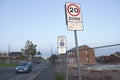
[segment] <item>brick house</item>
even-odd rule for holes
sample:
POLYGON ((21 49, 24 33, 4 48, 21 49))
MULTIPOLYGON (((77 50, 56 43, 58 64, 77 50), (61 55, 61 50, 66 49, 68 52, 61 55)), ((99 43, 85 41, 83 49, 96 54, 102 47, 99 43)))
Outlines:
POLYGON ((9 60, 23 60, 27 58, 27 56, 26 58, 22 52, 10 52, 9 55, 9 60))
POLYGON ((19 55, 22 55, 22 52, 11 52, 10 51, 9 56, 15 59, 21 56, 19 55))
MULTIPOLYGON (((79 52, 80 64, 84 65, 89 64, 95 64, 96 63, 95 58, 95 51, 88 46, 86 45, 82 45, 84 46, 79 46, 78 48, 79 52)), ((76 52, 76 47, 73 48, 69 50, 68 49, 69 59, 69 64, 77 63, 76 52)))
POLYGON ((8 58, 8 53, 0 53, 0 62, 5 62, 8 58))

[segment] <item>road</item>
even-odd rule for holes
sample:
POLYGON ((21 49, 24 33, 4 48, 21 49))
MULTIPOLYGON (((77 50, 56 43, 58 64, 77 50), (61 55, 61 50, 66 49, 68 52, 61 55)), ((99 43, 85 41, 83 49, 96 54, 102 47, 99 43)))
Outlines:
POLYGON ((41 71, 44 70, 44 69, 47 64, 46 63, 40 64, 35 64, 35 63, 31 66, 33 66, 33 68, 32 72, 28 73, 23 73, 25 74, 21 73, 17 74, 15 72, 15 67, 0 67, 0 80, 32 80, 39 74, 40 74, 41 71))
POLYGON ((47 66, 44 66, 44 70, 42 70, 42 72, 37 75, 34 79, 35 80, 56 80, 55 73, 53 66, 51 64, 47 64, 47 66))

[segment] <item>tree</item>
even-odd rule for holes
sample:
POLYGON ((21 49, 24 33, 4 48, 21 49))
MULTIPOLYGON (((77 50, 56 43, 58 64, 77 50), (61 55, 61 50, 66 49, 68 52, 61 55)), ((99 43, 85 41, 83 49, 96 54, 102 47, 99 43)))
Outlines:
POLYGON ((37 50, 36 49, 37 45, 34 45, 32 42, 32 41, 27 40, 26 44, 25 45, 24 50, 23 48, 21 49, 22 51, 25 55, 29 55, 34 56, 36 54, 37 50))
POLYGON ((25 56, 22 54, 20 54, 20 59, 25 60, 25 56))
POLYGON ((42 55, 40 51, 39 52, 38 50, 37 55, 42 55))

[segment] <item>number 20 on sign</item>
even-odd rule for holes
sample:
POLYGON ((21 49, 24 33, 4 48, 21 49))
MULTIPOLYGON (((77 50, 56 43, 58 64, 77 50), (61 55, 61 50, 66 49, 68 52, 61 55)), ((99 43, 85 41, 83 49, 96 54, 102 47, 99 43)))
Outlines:
POLYGON ((69 14, 72 16, 77 16, 81 13, 80 12, 79 6, 78 6, 74 4, 69 4, 71 5, 68 5, 67 9, 69 14))

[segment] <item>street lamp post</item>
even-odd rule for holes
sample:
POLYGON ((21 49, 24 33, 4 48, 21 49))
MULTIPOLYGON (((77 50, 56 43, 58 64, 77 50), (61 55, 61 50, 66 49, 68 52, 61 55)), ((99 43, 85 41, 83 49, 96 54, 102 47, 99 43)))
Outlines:
POLYGON ((51 58, 50 60, 52 64, 52 52, 53 54, 52 47, 52 43, 48 42, 47 44, 50 44, 50 48, 51 58))

